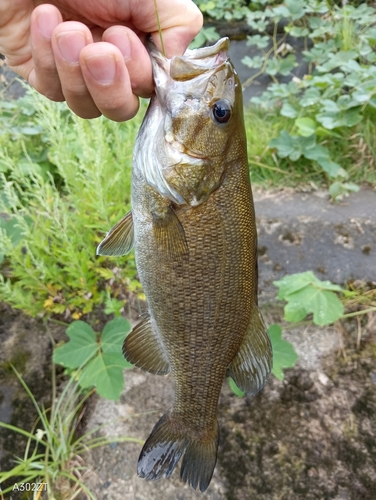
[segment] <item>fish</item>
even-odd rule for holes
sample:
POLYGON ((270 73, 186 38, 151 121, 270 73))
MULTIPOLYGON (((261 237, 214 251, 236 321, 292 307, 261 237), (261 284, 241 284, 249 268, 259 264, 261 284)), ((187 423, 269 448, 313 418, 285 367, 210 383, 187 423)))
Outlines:
POLYGON ((122 255, 134 248, 137 270, 148 304, 148 312, 125 339, 123 349, 124 357, 136 366, 153 374, 171 374, 174 384, 174 398, 171 408, 160 418, 143 446, 138 462, 138 475, 147 480, 170 477, 181 458, 180 478, 194 488, 204 492, 211 481, 217 458, 219 433, 217 417, 218 401, 224 378, 230 375, 241 390, 250 395, 261 390, 272 368, 272 349, 268 333, 257 303, 257 237, 254 208, 248 167, 241 84, 228 55, 229 40, 223 37, 214 46, 186 51, 184 55, 167 58, 153 46, 149 46, 155 89, 135 143, 132 171, 131 210, 109 232, 96 250, 99 255, 122 255))

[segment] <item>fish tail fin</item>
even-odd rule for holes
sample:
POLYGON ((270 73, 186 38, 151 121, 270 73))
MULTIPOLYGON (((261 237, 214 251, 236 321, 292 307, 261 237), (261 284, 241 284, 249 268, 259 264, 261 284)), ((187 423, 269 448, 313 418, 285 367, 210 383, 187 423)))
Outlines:
POLYGON ((187 483, 195 489, 199 488, 201 492, 205 492, 209 485, 213 474, 217 459, 218 440, 219 440, 218 424, 216 420, 214 430, 209 436, 204 439, 197 440, 193 440, 189 442, 183 458, 180 474, 182 480, 187 483))
POLYGON ((176 420, 171 418, 171 413, 169 410, 157 423, 145 443, 140 454, 138 462, 138 475, 142 478, 149 480, 157 479, 163 476, 170 477, 178 462, 185 450, 187 445, 187 441, 181 430, 175 424, 176 420))
POLYGON ((154 480, 163 476, 170 477, 180 458, 184 454, 180 475, 182 479, 195 489, 198 487, 203 493, 207 488, 211 480, 217 459, 218 437, 218 426, 217 422, 213 433, 208 437, 200 439, 191 439, 183 423, 169 411, 158 421, 144 445, 138 461, 138 475, 147 480, 154 480))

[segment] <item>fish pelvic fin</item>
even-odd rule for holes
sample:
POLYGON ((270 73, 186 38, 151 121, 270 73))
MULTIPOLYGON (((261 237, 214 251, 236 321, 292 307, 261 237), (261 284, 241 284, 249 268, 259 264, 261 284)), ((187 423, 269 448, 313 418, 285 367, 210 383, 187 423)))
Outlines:
POLYGON ((216 463, 218 443, 218 425, 215 421, 215 429, 207 436, 195 439, 189 436, 189 429, 186 433, 185 425, 169 410, 154 427, 141 452, 138 463, 138 475, 147 480, 154 480, 163 476, 170 477, 180 458, 184 454, 180 473, 181 479, 195 489, 199 488, 204 493, 210 483, 216 463))
POLYGON ((272 369, 272 348, 270 338, 258 307, 254 305, 249 326, 243 341, 237 354, 229 366, 229 374, 234 380, 237 386, 244 392, 249 395, 255 394, 261 390, 265 383, 272 369))
POLYGON ((96 253, 97 255, 108 256, 120 256, 125 255, 130 252, 133 246, 134 238, 134 232, 132 212, 130 211, 108 232, 106 236, 98 246, 96 253))
POLYGON ((161 338, 153 326, 149 315, 135 326, 131 333, 128 335, 123 344, 123 355, 129 362, 144 370, 154 374, 167 374, 170 370, 170 366, 166 352, 161 338))

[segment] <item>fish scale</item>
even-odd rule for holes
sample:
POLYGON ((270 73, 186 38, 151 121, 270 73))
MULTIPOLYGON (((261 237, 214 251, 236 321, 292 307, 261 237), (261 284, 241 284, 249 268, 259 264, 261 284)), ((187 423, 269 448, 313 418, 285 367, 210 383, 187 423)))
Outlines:
POLYGON ((171 407, 155 425, 141 452, 138 465, 138 475, 147 479, 157 479, 163 475, 170 476, 181 457, 181 478, 193 487, 205 491, 209 485, 216 462, 218 442, 217 406, 223 380, 227 371, 243 391, 251 395, 261 389, 271 369, 272 355, 270 340, 257 306, 257 239, 253 203, 249 176, 240 81, 227 55, 228 39, 221 39, 215 46, 188 52, 183 56, 168 60, 153 47, 150 51, 156 88, 135 145, 132 180, 132 215, 127 214, 109 233, 98 249, 99 254, 120 255, 122 247, 127 250, 134 244, 137 269, 148 303, 148 315, 126 338, 123 348, 124 356, 137 366, 154 373, 166 374, 169 370, 174 381, 175 395, 171 407))

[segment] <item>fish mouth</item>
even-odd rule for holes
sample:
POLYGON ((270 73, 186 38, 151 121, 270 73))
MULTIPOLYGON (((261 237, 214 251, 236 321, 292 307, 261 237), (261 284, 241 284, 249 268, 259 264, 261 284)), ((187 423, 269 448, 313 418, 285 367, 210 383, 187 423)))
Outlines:
POLYGON ((215 71, 228 59, 229 39, 225 37, 219 40, 214 46, 206 47, 195 49, 187 49, 183 56, 175 56, 170 59, 161 54, 151 40, 147 43, 147 48, 152 62, 153 74, 156 86, 157 95, 161 89, 166 89, 171 81, 188 81, 206 73, 215 71))

